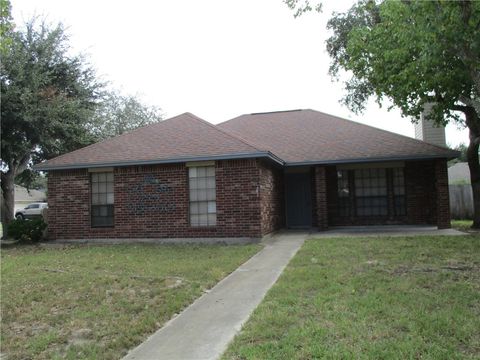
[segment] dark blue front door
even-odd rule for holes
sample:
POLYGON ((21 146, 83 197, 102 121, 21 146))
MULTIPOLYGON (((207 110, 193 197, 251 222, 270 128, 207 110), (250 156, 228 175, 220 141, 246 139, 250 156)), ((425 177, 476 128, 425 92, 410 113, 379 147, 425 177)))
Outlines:
POLYGON ((311 180, 309 172, 305 172, 301 173, 285 173, 286 191, 286 207, 287 227, 292 228, 306 228, 311 227, 312 223, 311 190, 311 180))

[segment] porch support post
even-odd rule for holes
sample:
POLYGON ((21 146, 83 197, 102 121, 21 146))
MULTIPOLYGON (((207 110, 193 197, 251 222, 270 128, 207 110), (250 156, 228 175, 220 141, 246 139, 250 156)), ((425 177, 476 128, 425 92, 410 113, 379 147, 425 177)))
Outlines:
POLYGON ((321 230, 326 230, 328 227, 328 215, 327 192, 327 179, 326 168, 322 166, 315 166, 315 189, 316 213, 318 229, 321 230))
POLYGON ((450 212, 449 195, 448 178, 447 163, 446 159, 437 159, 435 163, 436 194, 437 225, 438 229, 445 229, 451 227, 450 220, 450 212))

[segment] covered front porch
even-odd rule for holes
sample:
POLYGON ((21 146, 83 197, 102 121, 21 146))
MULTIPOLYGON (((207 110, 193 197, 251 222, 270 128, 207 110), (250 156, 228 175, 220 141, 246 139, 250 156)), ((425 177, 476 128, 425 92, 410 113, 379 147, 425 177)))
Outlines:
POLYGON ((283 171, 285 210, 285 227, 289 229, 301 229, 316 228, 323 230, 340 226, 419 225, 430 225, 440 229, 450 228, 450 219, 446 160, 442 159, 367 163, 359 163, 286 167, 283 171))

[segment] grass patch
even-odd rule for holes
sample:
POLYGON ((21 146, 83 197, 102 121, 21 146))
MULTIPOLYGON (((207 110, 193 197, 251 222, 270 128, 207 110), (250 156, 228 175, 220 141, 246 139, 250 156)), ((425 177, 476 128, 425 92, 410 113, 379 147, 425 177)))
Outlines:
POLYGON ((480 238, 472 236, 432 237, 403 238, 337 238, 310 240, 302 247, 225 353, 222 359, 464 359, 479 359, 480 353, 480 238))
POLYGON ((131 348, 139 344, 174 315, 179 312, 259 250, 261 245, 233 246, 173 246, 119 245, 115 246, 89 246, 54 248, 23 246, 2 250, 1 258, 2 286, 1 312, 2 318, 1 337, 2 351, 11 359, 33 358, 38 359, 118 359, 131 348))

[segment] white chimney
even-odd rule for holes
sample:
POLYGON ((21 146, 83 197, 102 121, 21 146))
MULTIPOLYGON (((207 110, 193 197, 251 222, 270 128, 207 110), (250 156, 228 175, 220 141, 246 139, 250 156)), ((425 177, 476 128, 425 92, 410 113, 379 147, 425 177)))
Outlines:
POLYGON ((435 124, 433 121, 427 119, 426 117, 434 104, 425 104, 424 110, 422 114, 419 121, 415 125, 415 138, 426 142, 432 144, 444 147, 447 147, 446 143, 445 130, 445 126, 435 124))

